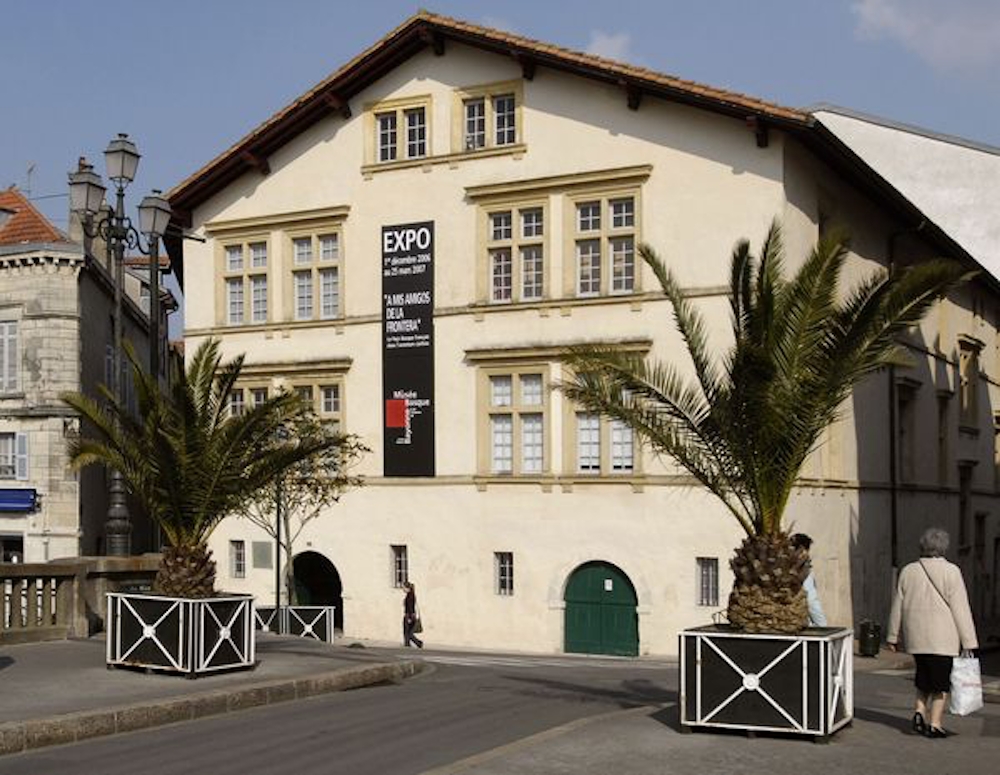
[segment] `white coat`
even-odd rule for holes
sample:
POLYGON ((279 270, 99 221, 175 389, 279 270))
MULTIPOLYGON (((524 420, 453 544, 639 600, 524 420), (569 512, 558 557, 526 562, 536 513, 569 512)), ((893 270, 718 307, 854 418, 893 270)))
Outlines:
POLYGON ((941 557, 923 558, 904 567, 900 573, 892 604, 886 641, 891 644, 897 644, 902 634, 902 646, 909 654, 933 654, 956 657, 961 650, 979 648, 965 585, 959 568, 941 557))

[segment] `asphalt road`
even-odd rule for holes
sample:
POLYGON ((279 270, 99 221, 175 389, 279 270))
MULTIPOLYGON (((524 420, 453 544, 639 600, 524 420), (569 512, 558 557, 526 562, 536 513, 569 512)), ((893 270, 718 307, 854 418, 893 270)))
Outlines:
POLYGON ((399 685, 375 687, 0 759, 0 775, 156 775, 205 773, 251 775, 412 775, 491 775, 502 773, 614 773, 618 775, 665 773, 851 773, 855 772, 956 774, 993 772, 1000 757, 1000 705, 991 705, 974 717, 949 720, 960 736, 943 742, 916 739, 907 733, 912 691, 909 677, 899 672, 856 674, 856 719, 853 727, 838 734, 830 745, 816 746, 801 739, 762 736, 752 741, 741 735, 678 734, 676 720, 676 667, 670 664, 642 661, 457 655, 423 652, 435 671, 399 685))
POLYGON ((616 660, 503 658, 499 661, 461 655, 454 657, 424 653, 436 669, 402 684, 367 688, 225 716, 0 758, 0 773, 26 775, 156 775, 206 773, 221 775, 335 774, 368 775, 414 775, 578 719, 642 705, 672 701, 676 668, 669 664, 616 660))

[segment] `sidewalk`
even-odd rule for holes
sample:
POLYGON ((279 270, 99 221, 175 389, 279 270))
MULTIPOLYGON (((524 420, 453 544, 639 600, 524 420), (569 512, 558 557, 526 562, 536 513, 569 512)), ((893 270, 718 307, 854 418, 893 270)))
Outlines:
POLYGON ((258 634, 257 650, 258 666, 253 670, 207 675, 194 680, 175 675, 106 668, 104 638, 15 645, 0 648, 0 755, 208 716, 374 684, 398 681, 421 672, 427 666, 418 660, 394 660, 359 649, 328 645, 314 640, 258 634))

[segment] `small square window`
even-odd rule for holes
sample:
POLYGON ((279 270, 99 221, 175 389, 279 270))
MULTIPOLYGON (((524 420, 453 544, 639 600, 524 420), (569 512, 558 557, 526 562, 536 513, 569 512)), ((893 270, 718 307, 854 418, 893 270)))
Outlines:
POLYGON ((253 322, 267 322, 267 275, 254 275, 250 277, 251 287, 252 318, 253 322))
POLYGON ((464 146, 466 151, 484 148, 486 144, 486 123, 485 100, 481 98, 479 99, 468 100, 464 103, 465 113, 464 146))
POLYGON ((511 301, 513 286, 513 265, 511 252, 509 248, 490 251, 491 258, 492 286, 492 298, 493 302, 511 301))
POLYGON ((339 273, 337 267, 319 270, 321 306, 321 318, 330 319, 337 317, 339 313, 339 273))
POLYGON ((297 396, 305 403, 311 407, 313 403, 313 389, 311 385, 306 385, 304 386, 297 386, 295 389, 297 396))
POLYGON ((252 388, 251 393, 253 406, 259 406, 267 400, 268 396, 268 392, 267 388, 252 388))
POLYGON ((584 240, 577 242, 578 280, 578 296, 592 296, 600 294, 601 282, 601 255, 600 240, 584 240))
POLYGON ((522 275, 522 299, 526 301, 541 299, 543 295, 544 278, 542 246, 535 245, 522 248, 521 253, 522 275))
POLYGON ((610 201, 611 214, 612 218, 612 228, 627 228, 635 226, 634 215, 634 199, 630 198, 619 199, 610 201))
POLYGON ((229 413, 231 417, 236 417, 243 414, 245 409, 244 400, 244 391, 240 388, 233 388, 229 394, 228 403, 229 413))
POLYGON ((240 271, 243 267, 243 249, 242 245, 235 245, 225 247, 226 259, 227 271, 240 271))
POLYGON ((581 232, 601 230, 601 201, 589 202, 581 203, 577 205, 577 229, 581 232))
POLYGON ((494 552, 495 568, 495 586, 496 594, 506 596, 514 595, 514 564, 512 552, 494 552))
POLYGON ((577 449, 578 471, 582 473, 593 474, 600 473, 600 415, 585 413, 577 413, 577 449))
POLYGON ((295 312, 295 320, 307 320, 313 318, 313 304, 312 271, 294 272, 295 312))
POLYGON ((425 109, 421 107, 405 111, 407 138, 407 158, 413 158, 426 157, 426 124, 425 109))
POLYGON ((509 212, 500 212, 491 214, 490 218, 491 222, 491 240, 496 241, 510 240, 512 237, 512 214, 509 212))
POLYGON ((511 474, 513 470, 513 417, 508 414, 492 415, 490 419, 491 429, 491 471, 496 474, 511 474))
POLYGON ((533 208, 520 211, 522 226, 522 236, 525 238, 535 238, 543 236, 543 213, 541 208, 533 208))
POLYGON ((508 375, 490 376, 491 396, 491 405, 497 407, 511 406, 512 402, 512 378, 508 375))
POLYGON ((377 125, 378 157, 380 162, 394 161, 397 157, 397 119, 395 111, 376 115, 377 125))
POLYGON ((339 234, 328 234, 319 237, 320 251, 320 258, 321 262, 330 262, 339 260, 339 234))
POLYGON ((312 239, 308 237, 304 238, 298 238, 293 240, 294 258, 295 265, 311 264, 313 259, 312 250, 312 239))
POLYGON ((542 374, 524 374, 520 377, 521 393, 521 404, 528 406, 537 406, 542 404, 543 393, 542 388, 542 374))
POLYGON ((496 145, 509 145, 516 142, 516 119, 514 94, 495 96, 493 102, 493 107, 495 122, 495 139, 496 145))
POLYGON ((612 292, 619 293, 631 292, 635 287, 635 260, 634 241, 632 237, 622 237, 610 239, 610 248, 612 263, 612 292))
POLYGON ((235 278, 231 278, 226 281, 228 318, 229 324, 238 324, 243 323, 244 317, 244 284, 242 276, 235 278))
POLYGON ((245 578, 246 574, 246 559, 245 542, 242 540, 232 540, 229 545, 230 547, 230 574, 232 578, 245 578))
POLYGON ((261 242, 259 243, 253 243, 250 245, 251 261, 251 266, 255 268, 262 268, 267 266, 267 248, 266 243, 261 242))
POLYGON ((394 587, 399 588, 403 587, 408 581, 408 550, 406 545, 391 545, 392 563, 392 583, 394 587))
POLYGON ((340 390, 338 385, 326 385, 321 388, 322 394, 322 412, 328 414, 335 414, 340 412, 340 390))
POLYGON ((718 558, 699 557, 696 561, 698 586, 697 593, 697 604, 701 606, 718 607, 719 593, 718 558))

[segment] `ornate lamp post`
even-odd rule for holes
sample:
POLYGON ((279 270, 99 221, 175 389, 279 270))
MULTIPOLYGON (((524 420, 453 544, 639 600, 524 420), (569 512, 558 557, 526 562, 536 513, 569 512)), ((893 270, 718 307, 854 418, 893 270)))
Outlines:
MULTIPOLYGON (((140 236, 125 213, 124 196, 125 188, 134 180, 140 156, 135 146, 126 134, 119 134, 104 151, 108 178, 115 186, 116 197, 114 209, 107 211, 104 202, 106 188, 92 166, 81 158, 77 171, 69 175, 71 209, 79 217, 85 237, 85 253, 90 253, 90 240, 99 236, 105 241, 109 267, 113 270, 114 286, 112 392, 117 402, 123 402, 123 389, 121 363, 122 349, 122 294, 124 286, 124 258, 126 247, 139 250, 150 257, 150 373, 159 377, 159 270, 158 241, 165 231, 170 218, 170 207, 157 191, 143 199, 139 207, 141 232, 146 236, 148 248, 142 248, 140 236)), ((120 472, 112 469, 109 491, 110 499, 106 525, 106 554, 114 556, 128 556, 131 552, 131 524, 126 502, 125 486, 120 472)))

